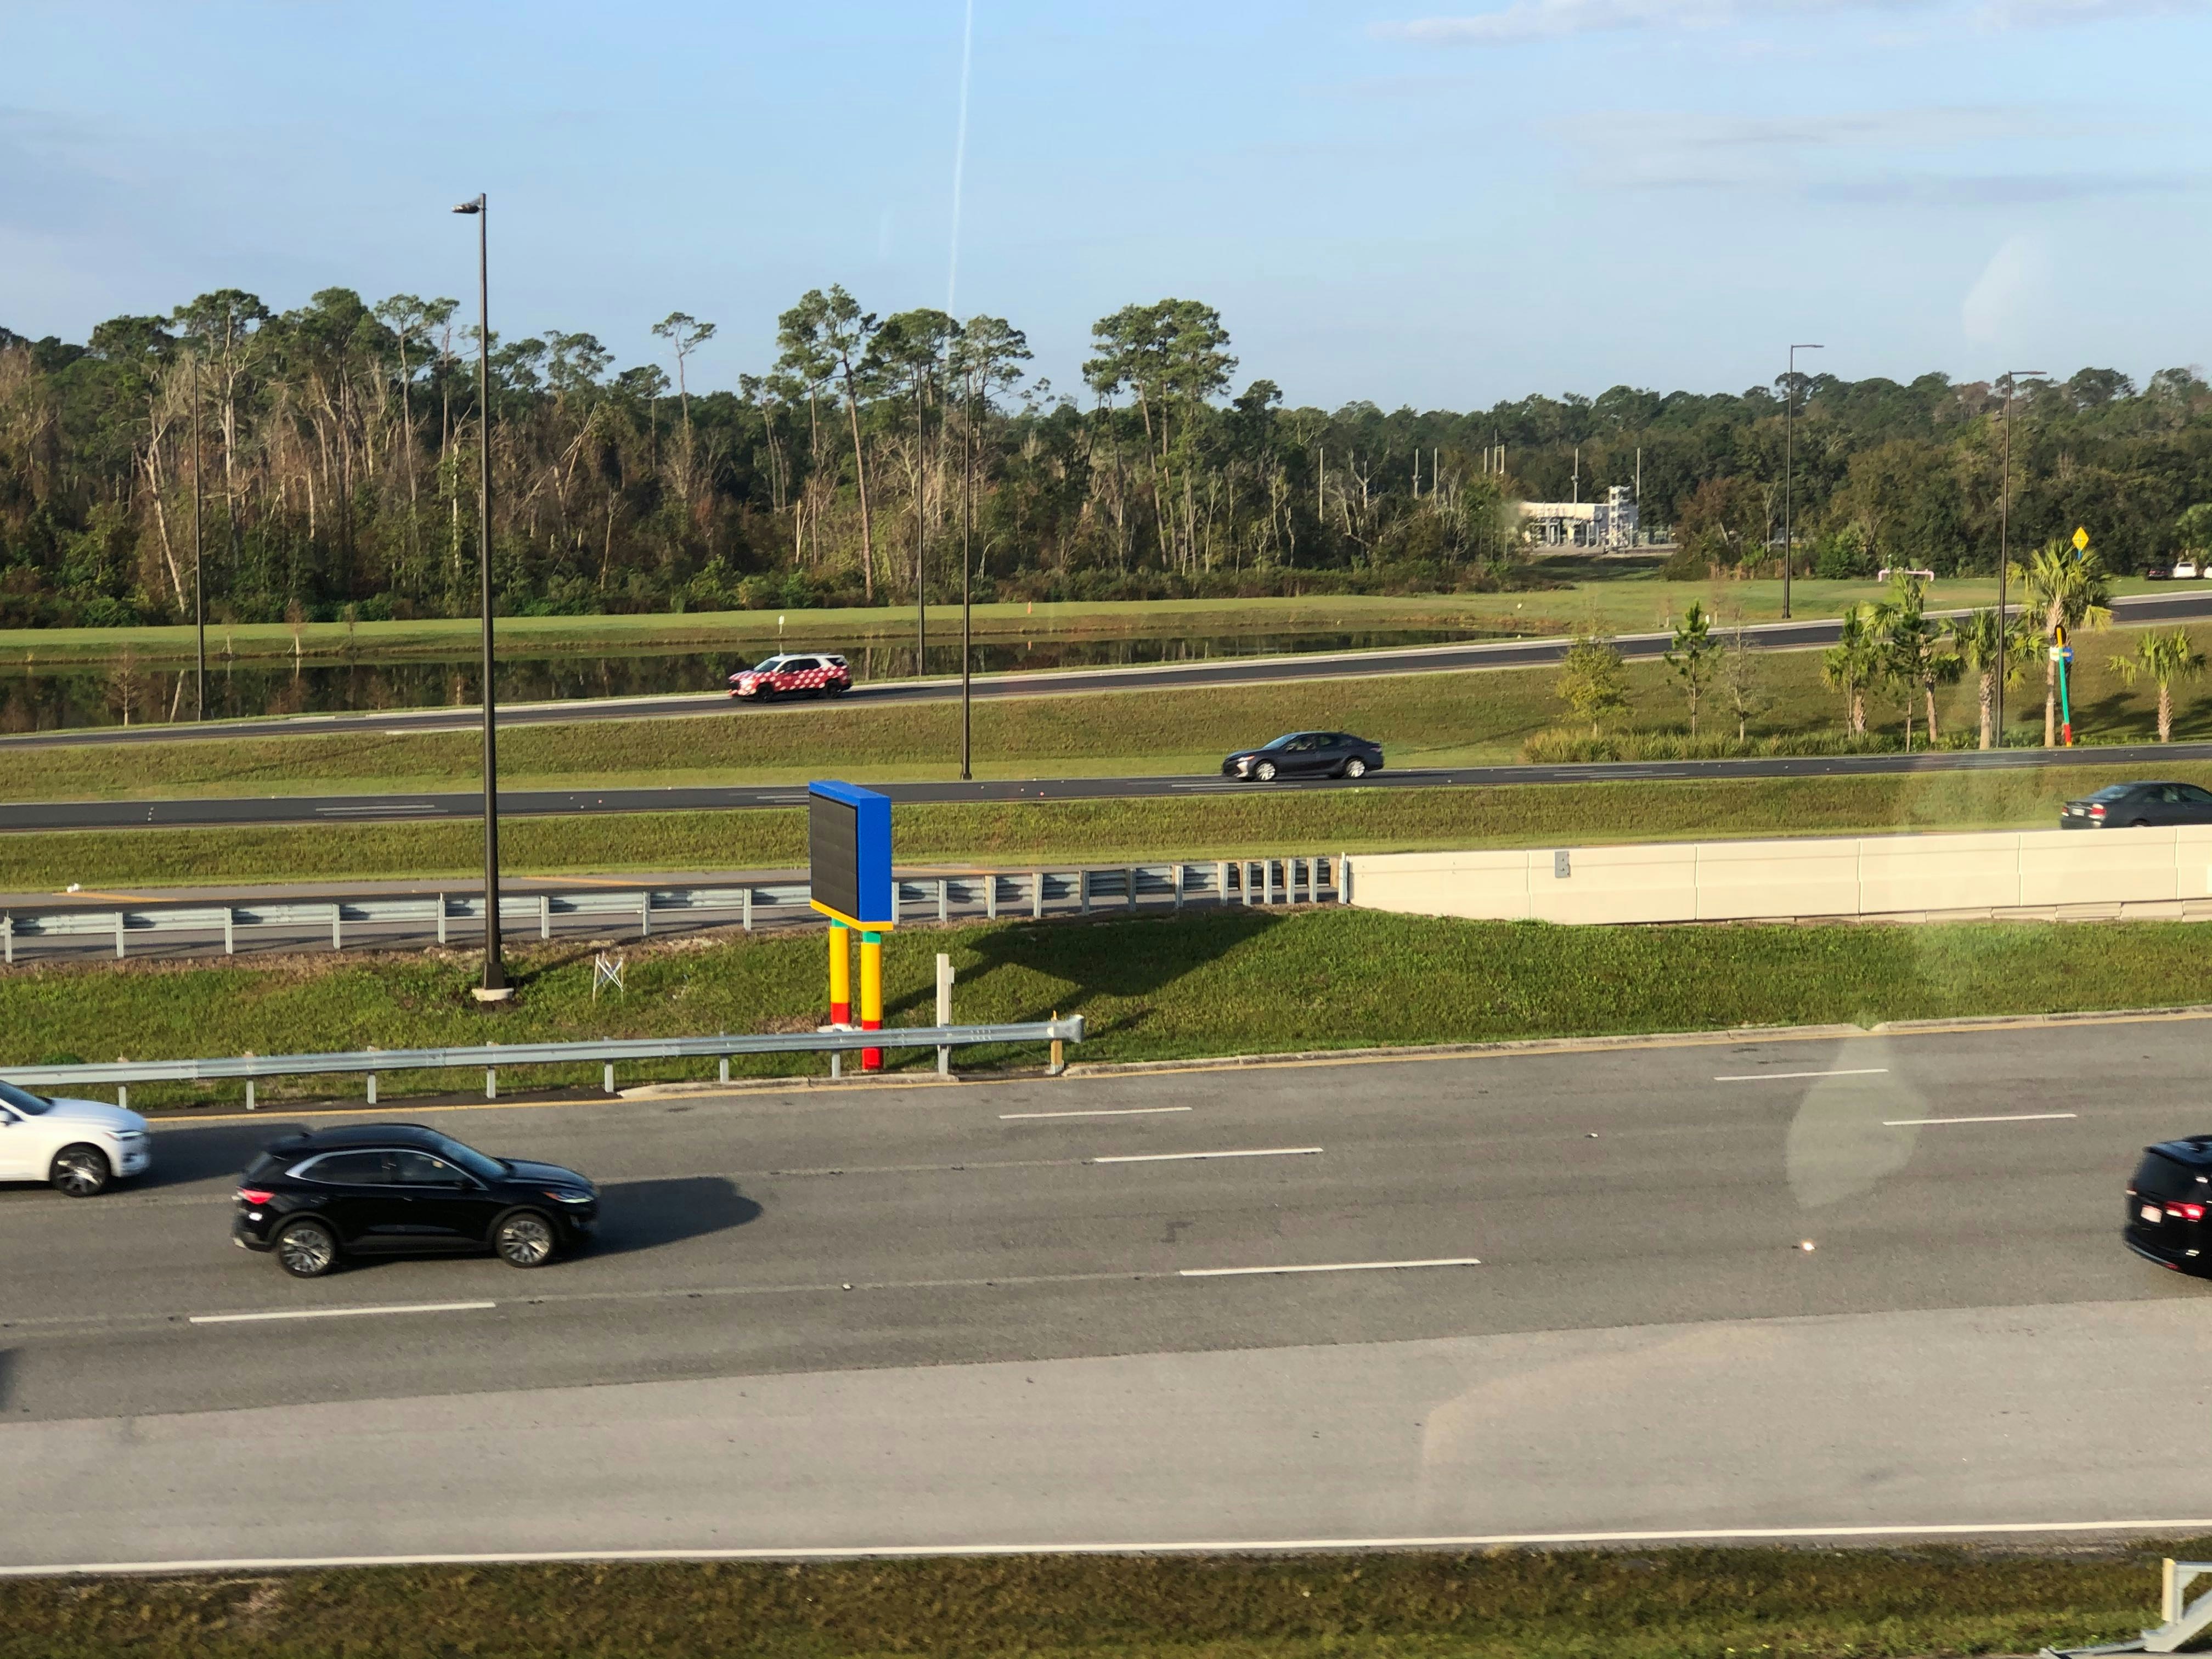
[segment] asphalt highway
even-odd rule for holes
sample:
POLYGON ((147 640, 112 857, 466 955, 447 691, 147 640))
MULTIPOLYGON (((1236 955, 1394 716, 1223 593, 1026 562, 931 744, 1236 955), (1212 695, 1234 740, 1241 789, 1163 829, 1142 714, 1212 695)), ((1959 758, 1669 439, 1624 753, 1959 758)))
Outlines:
MULTIPOLYGON (((1569 642, 1552 639, 1484 642, 1342 653, 1246 657, 1178 664, 975 676, 971 693, 981 698, 1054 696, 1087 692, 1177 690, 1389 674, 1410 674, 1542 665, 1560 659, 1569 642)), ((481 717, 475 705, 117 727, 82 727, 0 737, 0 751, 88 744, 156 742, 324 732, 402 732, 472 729, 481 717)), ((501 726, 734 714, 757 718, 759 709, 733 710, 726 694, 709 692, 501 706, 498 716, 501 726)), ((2113 606, 2117 621, 2134 624, 2212 617, 2212 590, 2121 598, 2113 606)), ((846 700, 866 704, 957 700, 961 683, 955 678, 875 682, 856 685, 846 700)), ((1840 624, 1831 618, 1755 624, 1745 630, 1750 642, 1759 649, 1807 649, 1833 643, 1840 624)), ((1629 659, 1656 658, 1669 647, 1668 634, 1620 635, 1614 644, 1629 659)))
MULTIPOLYGON (((1181 798, 1316 789, 1462 787, 1668 780, 1895 775, 2090 764, 2160 769, 2178 762, 2212 760, 2212 742, 1844 756, 1387 769, 1356 781, 1308 777, 1261 785, 1217 775, 877 782, 868 785, 902 804, 1181 798)), ((479 817, 481 793, 438 792, 392 796, 214 797, 152 800, 34 802, 0 805, 0 832, 149 827, 253 826, 479 817)), ((498 800, 502 817, 520 817, 799 807, 806 801, 805 787, 796 784, 569 791, 501 791, 498 800)))
POLYGON ((234 1174, 284 1116, 162 1125, 149 1182, 89 1202, 23 1187, 1 1193, 0 1567, 531 1553, 1182 1546, 1656 1534, 2211 1525, 2187 1434, 2205 1407, 2203 1285, 2137 1261, 2118 1243, 2123 1183, 2142 1143, 2203 1129, 2201 1019, 1927 1034, 1702 1042, 1566 1053, 455 1109, 427 1120, 489 1150, 576 1164, 604 1185, 606 1237, 593 1254, 525 1275, 489 1261, 392 1261, 301 1283, 227 1242, 234 1174))

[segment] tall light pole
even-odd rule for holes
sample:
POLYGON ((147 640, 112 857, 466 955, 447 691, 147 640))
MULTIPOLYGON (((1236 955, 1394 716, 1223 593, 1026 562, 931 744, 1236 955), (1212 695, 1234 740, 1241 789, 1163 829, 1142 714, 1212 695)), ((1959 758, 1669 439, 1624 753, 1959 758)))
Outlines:
POLYGON ((1782 616, 1785 621, 1791 617, 1791 583, 1794 563, 1794 534, 1792 520, 1792 496, 1794 483, 1794 412, 1795 383, 1794 356, 1796 349, 1823 349, 1825 346, 1815 343, 1792 343, 1789 348, 1789 367, 1785 380, 1785 544, 1782 616))
POLYGON ((967 412, 963 425, 963 559, 961 779, 967 781, 972 777, 971 677, 972 658, 972 504, 974 477, 974 428, 975 409, 975 364, 967 364, 967 412))
POLYGON ((478 219, 480 317, 478 384, 480 428, 479 531, 483 776, 485 870, 484 900, 484 958, 482 984, 471 993, 481 1002, 507 1001, 514 994, 503 969, 499 908, 499 868, 494 678, 491 514, 490 406, 489 398, 488 198, 484 194, 456 206, 452 211, 478 219))
POLYGON ((195 349, 191 362, 191 416, 193 447, 193 504, 192 520, 195 584, 194 609, 196 635, 196 720, 205 720, 205 622, 204 586, 204 544, 202 523, 202 450, 201 411, 198 352, 195 349))
POLYGON ((2000 748, 2004 744, 2004 696, 2008 644, 2007 629, 2008 548, 2008 509, 2010 438, 2010 407, 2018 380, 2021 376, 2043 376, 2045 370, 2007 370, 2002 405, 2003 446, 2000 495, 2000 550, 1997 612, 2000 659, 1994 690, 1994 744, 2000 748))

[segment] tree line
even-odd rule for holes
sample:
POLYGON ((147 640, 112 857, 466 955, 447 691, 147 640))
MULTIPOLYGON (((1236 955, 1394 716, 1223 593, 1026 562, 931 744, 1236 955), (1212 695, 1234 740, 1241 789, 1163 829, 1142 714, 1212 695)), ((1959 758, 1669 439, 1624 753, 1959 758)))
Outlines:
POLYGON ((838 286, 808 292, 779 318, 776 358, 730 388, 690 392, 690 362, 717 325, 678 311, 651 329, 651 361, 624 368, 597 336, 557 331, 489 342, 488 410, 477 403, 476 333, 453 300, 325 289, 289 312, 235 289, 204 295, 164 315, 113 318, 80 344, 0 331, 0 626, 118 624, 188 617, 198 581, 215 621, 412 617, 475 613, 477 460, 489 437, 494 480, 492 572, 502 612, 545 614, 942 602, 959 594, 964 548, 978 597, 1039 599, 1540 586, 1512 503, 1637 485, 1645 523, 1674 530, 1674 574, 1772 571, 1784 513, 1785 453, 1802 567, 1839 577, 1902 564, 1950 574, 1995 568, 2003 447, 2009 427, 2011 538, 2023 545, 2086 525, 2116 563, 2148 562, 2182 544, 2182 509, 2212 496, 2212 391, 2192 370, 2163 370, 2141 388, 2109 369, 2014 386, 1925 375, 1908 384, 1808 375, 1731 395, 1613 389, 1596 398, 1536 396, 1471 411, 1289 407, 1270 380, 1239 381, 1229 331, 1213 307, 1177 298, 1127 307, 1096 322, 1079 396, 1033 375, 1025 336, 1006 319, 913 309, 879 316, 838 286))

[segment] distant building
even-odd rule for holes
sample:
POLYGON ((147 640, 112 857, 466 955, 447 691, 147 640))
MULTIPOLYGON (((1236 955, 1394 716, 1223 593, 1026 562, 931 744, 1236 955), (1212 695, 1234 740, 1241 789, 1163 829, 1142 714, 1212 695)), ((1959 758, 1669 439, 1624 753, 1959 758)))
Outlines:
POLYGON ((1604 502, 1520 502, 1517 512, 1528 524, 1532 538, 1540 545, 1626 549, 1638 544, 1638 508, 1633 490, 1626 486, 1609 487, 1604 502))

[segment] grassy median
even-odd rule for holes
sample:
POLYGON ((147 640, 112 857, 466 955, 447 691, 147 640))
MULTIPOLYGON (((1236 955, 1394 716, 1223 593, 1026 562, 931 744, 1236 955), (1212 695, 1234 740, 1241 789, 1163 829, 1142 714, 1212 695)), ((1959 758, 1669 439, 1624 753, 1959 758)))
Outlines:
MULTIPOLYGON (((1077 1060, 1108 1061, 1412 1044, 2192 1004, 2204 1000, 2212 924, 1577 927, 1412 917, 1332 908, 1303 911, 1225 910, 1164 918, 902 928, 885 945, 886 1024, 932 1024, 935 953, 949 952, 959 975, 953 1010, 961 1023, 1027 1021, 1079 1012, 1090 1027, 1077 1060)), ((22 965, 0 977, 0 1073, 13 1065, 812 1029, 825 1014, 822 936, 810 931, 753 938, 726 934, 620 947, 628 958, 627 994, 592 999, 592 945, 529 945, 510 961, 521 990, 515 1005, 487 1013, 469 1000, 477 963, 468 951, 53 966, 22 965)), ((786 1054, 738 1063, 758 1075, 816 1073, 819 1057, 786 1054)), ((507 1087, 596 1083, 597 1067, 519 1073, 507 1087)), ((712 1062, 623 1068, 624 1082, 713 1075, 712 1062)), ((165 1085, 143 1091, 147 1103, 231 1099, 236 1091, 165 1085)), ((961 1056, 969 1069, 1039 1056, 975 1049, 961 1056)), ((453 1085, 447 1075, 387 1079, 386 1092, 453 1085)), ((349 1085, 303 1079, 293 1091, 309 1097, 349 1085)), ((917 1050, 896 1063, 927 1066, 933 1057, 917 1050)))
MULTIPOLYGON (((906 865, 1074 863, 1735 837, 2052 826, 2060 802, 2145 769, 2083 765, 2017 770, 1835 777, 1704 780, 1468 788, 1289 791, 1150 799, 903 805, 894 811, 897 856, 906 865)), ((467 821, 195 830, 153 829, 0 835, 0 892, 57 893, 72 883, 102 892, 165 886, 467 877, 481 869, 481 829, 467 821)), ((786 868, 805 863, 805 819, 799 809, 504 819, 502 862, 511 873, 554 875, 786 868)), ((2159 769, 2159 775, 2212 785, 2212 764, 2198 762, 2159 769)))
POLYGON ((397 1569, 175 1578, 0 1583, 0 1659, 417 1659, 425 1655, 516 1659, 714 1659, 733 1655, 818 1659, 917 1654, 1115 1659, 1162 1654, 1219 1659, 1902 1659, 1907 1656, 2027 1653, 2046 1643, 2113 1639, 2155 1621, 2156 1554, 2202 1556, 2208 1540, 2058 1558, 1928 1549, 1881 1551, 1673 1549, 1638 1553, 1497 1552, 1474 1557, 1410 1553, 1278 1559, 1067 1557, 816 1564, 676 1564, 397 1569))

